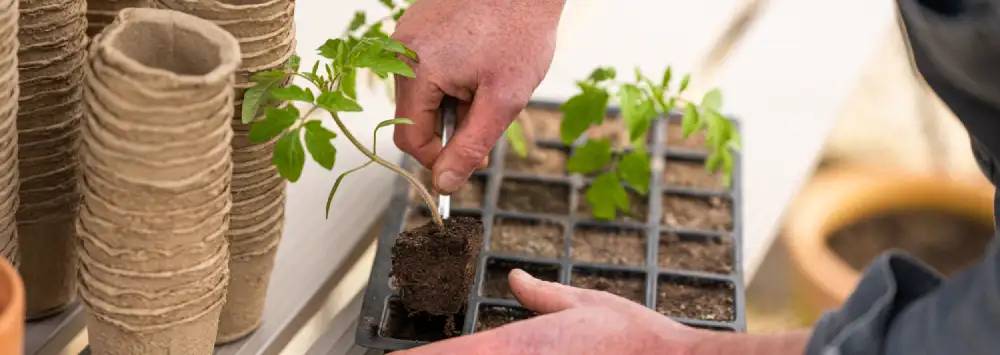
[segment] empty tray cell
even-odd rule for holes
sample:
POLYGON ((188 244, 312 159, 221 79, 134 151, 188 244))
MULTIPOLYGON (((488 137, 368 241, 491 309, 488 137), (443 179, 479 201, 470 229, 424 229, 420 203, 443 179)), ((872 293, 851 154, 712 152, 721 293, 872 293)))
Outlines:
POLYGON ((662 268, 702 271, 723 274, 730 274, 733 270, 733 247, 730 239, 714 236, 700 236, 669 233, 663 233, 660 238, 658 252, 658 264, 662 268))
POLYGON ((721 197, 713 196, 694 196, 670 194, 665 194, 662 201, 663 211, 662 223, 670 227, 696 229, 712 231, 732 231, 733 221, 732 209, 730 201, 721 197))
POLYGON ((508 147, 504 160, 504 170, 508 172, 527 173, 538 175, 559 176, 566 175, 566 163, 568 154, 565 150, 557 148, 551 148, 543 146, 536 146, 533 148, 529 148, 527 156, 523 157, 519 156, 512 148, 508 147))
POLYGON ((672 159, 667 158, 663 178, 664 186, 671 186, 693 188, 708 190, 725 190, 726 188, 723 183, 722 176, 718 173, 710 173, 705 167, 703 160, 694 160, 672 159))
MULTIPOLYGON (((615 221, 625 221, 637 223, 644 223, 648 220, 649 202, 649 195, 642 195, 629 188, 626 188, 629 198, 630 208, 628 212, 617 211, 615 221)), ((591 208, 586 195, 586 188, 579 190, 579 197, 576 212, 577 217, 583 219, 594 219, 591 208)))
POLYGON ((483 286, 482 295, 486 297, 498 298, 515 299, 514 295, 509 287, 508 276, 511 270, 516 268, 521 269, 538 279, 549 281, 558 281, 559 266, 555 264, 546 264, 523 262, 511 260, 491 259, 487 261, 485 279, 485 283, 483 286))
POLYGON ((479 310, 475 328, 475 332, 483 331, 499 327, 509 323, 534 317, 537 313, 518 307, 514 307, 487 305, 481 305, 479 310))
POLYGON ((425 341, 435 341, 459 335, 464 317, 464 313, 452 317, 442 316, 432 316, 424 314, 409 314, 404 307, 397 299, 393 298, 389 302, 386 310, 388 312, 379 335, 385 337, 404 340, 425 341))
POLYGON ((645 277, 642 273, 632 272, 601 270, 596 270, 580 268, 574 268, 571 278, 571 284, 572 286, 609 292, 644 305, 645 283, 645 277))
POLYGON ((585 226, 578 226, 573 230, 572 243, 572 259, 580 261, 611 264, 640 266, 645 264, 646 246, 643 230, 628 228, 585 226))
POLYGON ((570 190, 568 185, 564 183, 557 183, 508 178, 503 180, 501 185, 498 206, 502 210, 537 213, 560 214, 569 214, 569 200, 570 190))
POLYGON ((555 142, 560 142, 560 127, 562 116, 562 112, 556 108, 550 109, 539 107, 530 107, 525 109, 519 117, 522 121, 526 135, 538 140, 543 140, 555 142))
POLYGON ((497 217, 492 229, 490 247, 491 251, 507 252, 517 254, 555 258, 562 256, 564 230, 562 224, 548 221, 507 217, 497 217))
MULTIPOLYGON (((485 196, 486 177, 479 174, 474 174, 469 179, 467 183, 458 191, 452 194, 452 207, 457 208, 482 208, 483 201, 485 196)), ((430 171, 422 168, 417 173, 417 177, 435 198, 437 195, 433 188, 430 171)), ((414 203, 424 203, 416 189, 410 189, 410 200, 414 203)))
POLYGON ((735 307, 735 293, 733 285, 729 282, 708 280, 701 280, 682 278, 661 277, 658 284, 656 309, 659 313, 673 317, 717 321, 734 321, 735 307))
POLYGON ((707 150, 705 146, 705 138, 704 131, 698 131, 686 138, 683 137, 683 131, 680 118, 675 119, 670 119, 667 128, 667 139, 666 144, 668 148, 680 148, 686 150, 703 152, 707 150))

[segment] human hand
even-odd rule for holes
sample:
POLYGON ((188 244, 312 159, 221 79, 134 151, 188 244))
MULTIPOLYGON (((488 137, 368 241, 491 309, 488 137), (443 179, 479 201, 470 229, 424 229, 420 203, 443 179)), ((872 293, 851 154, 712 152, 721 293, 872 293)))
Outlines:
POLYGON ((553 56, 556 31, 564 0, 422 0, 413 4, 399 21, 393 37, 418 53, 419 62, 410 62, 416 74, 415 78, 396 77, 396 117, 409 117, 415 124, 396 126, 394 140, 397 146, 431 170, 435 189, 446 194, 455 192, 463 185, 474 170, 487 165, 488 154, 505 129, 527 103, 533 91, 544 77, 553 56), (459 100, 457 128, 453 138, 443 150, 437 132, 439 105, 446 94, 459 100))
POLYGON ((691 354, 699 342, 714 333, 687 327, 638 304, 606 292, 582 289, 536 279, 521 270, 513 270, 509 276, 511 289, 522 305, 541 314, 533 318, 472 335, 449 339, 397 353, 411 355, 456 354, 691 354))

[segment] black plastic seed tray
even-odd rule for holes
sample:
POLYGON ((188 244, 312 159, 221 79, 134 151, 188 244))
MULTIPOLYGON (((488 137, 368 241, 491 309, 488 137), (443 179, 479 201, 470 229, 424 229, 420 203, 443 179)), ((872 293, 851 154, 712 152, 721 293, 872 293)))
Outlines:
MULTIPOLYGON (((657 120, 651 135, 650 151, 654 158, 649 194, 631 196, 638 202, 632 209, 646 212, 609 221, 596 221, 587 213, 584 191, 591 178, 565 172, 565 165, 547 174, 512 171, 514 159, 506 159, 508 146, 502 139, 492 153, 489 168, 475 173, 469 188, 452 196, 453 214, 481 217, 484 227, 484 242, 465 314, 456 320, 465 335, 533 315, 519 305, 506 286, 506 272, 516 266, 540 278, 577 286, 602 289, 622 295, 688 325, 726 331, 745 331, 745 314, 741 246, 742 224, 740 211, 742 206, 740 155, 736 156, 732 189, 689 182, 688 175, 702 173, 706 154, 689 141, 678 147, 679 116, 666 120, 657 120), (519 201, 510 192, 517 189, 532 191, 546 190, 565 197, 519 201), (697 314, 703 307, 689 303, 708 300, 730 305, 725 311, 714 314, 697 314), (692 213, 670 212, 688 209, 692 213), (703 214, 696 210, 709 206, 703 214)), ((378 244, 374 265, 364 298, 357 336, 358 345, 388 351, 409 348, 445 338, 441 331, 444 320, 408 316, 397 300, 398 295, 390 277, 391 249, 398 233, 430 220, 427 211, 402 178, 396 187, 378 244)), ((536 134, 539 150, 565 158, 572 150, 550 135, 536 134)), ((558 103, 534 102, 528 108, 558 111, 558 103)), ((409 158, 403 164, 409 170, 421 169, 409 158)), ((609 117, 618 115, 614 108, 608 112, 609 117)))

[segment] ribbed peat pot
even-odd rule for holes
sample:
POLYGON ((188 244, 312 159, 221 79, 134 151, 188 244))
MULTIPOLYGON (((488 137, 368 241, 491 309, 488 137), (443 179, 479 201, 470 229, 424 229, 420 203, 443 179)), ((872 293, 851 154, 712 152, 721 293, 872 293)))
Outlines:
MULTIPOLYGON (((583 194, 592 177, 566 173, 565 161, 575 148, 559 143, 559 104, 535 102, 525 112, 537 145, 527 159, 515 156, 502 140, 492 152, 490 167, 475 173, 466 187, 452 196, 453 218, 469 217, 482 221, 483 239, 469 239, 469 243, 481 243, 472 281, 467 288, 459 274, 460 259, 452 259, 448 267, 424 267, 417 276, 407 265, 435 265, 449 253, 422 255, 410 247, 413 234, 422 235, 430 225, 427 210, 405 182, 399 183, 379 240, 375 262, 364 298, 356 339, 361 346, 385 350, 405 349, 452 336, 490 329, 535 315, 519 306, 506 283, 508 270, 520 268, 542 279, 618 294, 691 326, 728 331, 742 331, 746 328, 740 254, 740 168, 737 159, 733 188, 726 189, 718 177, 703 172, 706 156, 698 137, 680 141, 679 117, 657 121, 648 151, 663 164, 654 162, 649 195, 632 194, 632 213, 611 221, 593 220, 583 194), (456 285, 436 288, 438 292, 465 287, 464 307, 449 315, 413 311, 413 279, 456 285)), ((624 149, 629 141, 619 119, 611 119, 587 132, 589 137, 608 138, 624 149)), ((410 160, 404 164, 429 182, 428 174, 410 160)), ((441 294, 435 305, 450 305, 448 295, 441 294)), ((436 243, 449 244, 445 237, 436 243)), ((440 251, 450 246, 437 246, 440 251)))
POLYGON ((86 0, 87 6, 86 12, 87 22, 87 35, 92 37, 95 36, 114 20, 119 11, 128 8, 146 8, 150 7, 151 0, 86 0))
POLYGON ((87 120, 82 129, 83 202, 77 224, 80 264, 80 296, 87 308, 90 347, 94 354, 211 354, 229 281, 227 232, 231 205, 230 184, 232 169, 229 120, 232 115, 233 74, 240 63, 238 43, 232 36, 210 22, 175 11, 147 9, 126 9, 94 40, 86 68, 85 96, 87 120))
POLYGON ((15 215, 18 204, 17 130, 16 126, 19 94, 17 60, 19 4, 18 0, 0 0, 0 256, 16 266, 19 261, 15 215))
POLYGON ((268 283, 282 232, 284 220, 285 182, 271 162, 275 141, 259 144, 251 143, 248 138, 249 126, 241 122, 243 91, 253 85, 248 79, 255 73, 283 67, 295 51, 294 0, 204 0, 198 1, 176 0, 152 0, 155 6, 184 12, 213 22, 232 34, 240 43, 243 63, 236 74, 235 107, 232 125, 234 136, 232 143, 233 168, 231 226, 227 237, 230 243, 231 259, 230 263, 231 277, 227 302, 223 309, 219 329, 218 344, 228 343, 248 335, 260 325, 268 283))
POLYGON ((75 237, 74 221, 77 215, 80 197, 78 186, 78 151, 83 110, 82 87, 86 54, 85 0, 20 0, 20 10, 18 63, 20 93, 18 119, 19 191, 20 203, 17 214, 17 224, 21 264, 19 268, 25 283, 27 295, 27 315, 30 320, 59 312, 72 301, 76 293, 76 254, 73 246, 75 237))

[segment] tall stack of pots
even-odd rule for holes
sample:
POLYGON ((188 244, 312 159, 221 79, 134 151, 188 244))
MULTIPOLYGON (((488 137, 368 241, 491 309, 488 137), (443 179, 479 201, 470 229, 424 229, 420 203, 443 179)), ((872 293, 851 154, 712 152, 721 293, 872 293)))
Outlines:
POLYGON ((126 8, 142 8, 149 7, 150 0, 87 0, 87 14, 88 24, 87 35, 93 37, 99 33, 114 20, 119 11, 126 8))
POLYGON ((147 9, 126 9, 94 40, 87 65, 85 96, 87 118, 82 130, 83 201, 78 222, 80 269, 80 295, 88 309, 88 328, 91 348, 95 354, 211 354, 229 281, 227 232, 231 205, 230 184, 232 173, 230 120, 233 108, 233 76, 240 63, 239 45, 230 34, 207 21, 175 11, 147 9))
POLYGON ((17 213, 18 242, 21 256, 20 272, 25 282, 27 297, 27 315, 29 319, 43 317, 62 310, 75 297, 75 275, 76 255, 73 245, 75 236, 74 227, 79 201, 77 152, 79 144, 79 128, 83 116, 82 99, 83 64, 86 58, 86 4, 84 0, 20 0, 19 43, 18 58, 20 95, 17 119, 19 155, 20 204, 17 213))
POLYGON ((233 205, 229 235, 232 255, 230 265, 232 277, 228 301, 223 311, 220 323, 218 343, 227 343, 247 335, 259 326, 268 283, 284 221, 285 183, 271 163, 274 141, 262 144, 251 143, 248 138, 249 126, 240 122, 242 92, 253 85, 248 79, 256 72, 283 68, 295 50, 294 0, 255 0, 237 1, 206 0, 198 1, 172 0, 153 0, 155 6, 181 11, 212 21, 235 36, 240 43, 243 64, 236 76, 236 107, 232 125, 235 134, 232 142, 234 169, 232 185, 233 205))
POLYGON ((14 221, 18 203, 17 134, 16 124, 18 105, 18 76, 17 59, 19 4, 18 0, 0 0, 0 257, 4 257, 14 265, 18 265, 17 232, 14 221))

